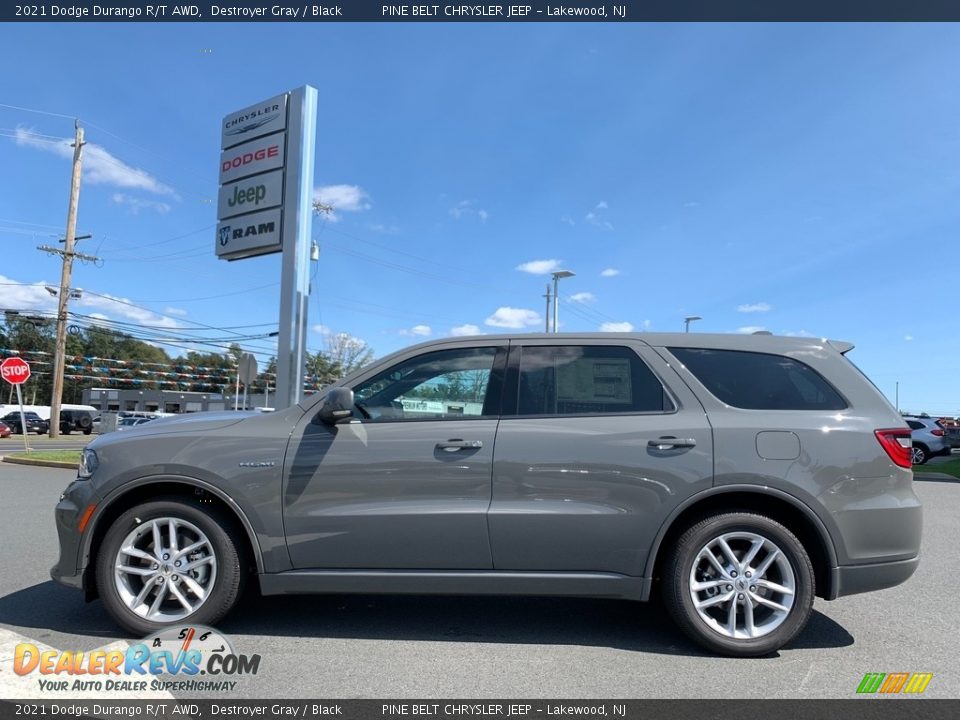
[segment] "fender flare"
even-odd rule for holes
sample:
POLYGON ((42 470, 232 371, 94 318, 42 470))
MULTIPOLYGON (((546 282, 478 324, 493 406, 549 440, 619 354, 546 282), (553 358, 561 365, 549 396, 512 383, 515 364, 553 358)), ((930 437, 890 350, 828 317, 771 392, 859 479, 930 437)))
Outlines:
POLYGON ((731 485, 714 486, 688 498, 674 509, 661 525, 654 540, 644 571, 644 577, 652 579, 656 560, 660 553, 662 541, 678 517, 692 506, 703 500, 735 492, 770 496, 786 502, 803 513, 806 518, 811 521, 827 551, 827 557, 829 565, 828 571, 832 572, 838 565, 836 549, 832 538, 821 518, 805 503, 796 497, 780 490, 767 486, 748 484, 733 484, 731 485))
POLYGON ((261 549, 256 533, 245 513, 231 497, 215 486, 205 481, 193 477, 169 474, 144 476, 123 484, 98 502, 87 531, 83 533, 81 556, 85 572, 91 568, 90 555, 93 539, 97 532, 100 522, 107 510, 125 497, 133 490, 151 485, 171 482, 198 488, 215 496, 226 504, 239 520, 253 551, 258 574, 265 573, 261 549))

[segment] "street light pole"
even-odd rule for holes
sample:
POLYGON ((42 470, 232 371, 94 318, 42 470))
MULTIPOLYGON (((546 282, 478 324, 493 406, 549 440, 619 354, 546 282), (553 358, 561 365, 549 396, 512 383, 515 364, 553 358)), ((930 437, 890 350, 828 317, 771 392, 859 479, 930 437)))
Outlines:
POLYGON ((694 321, 700 320, 703 318, 695 315, 691 315, 684 318, 685 326, 685 332, 689 334, 690 323, 694 321))
POLYGON ((558 311, 559 299, 558 284, 559 280, 564 278, 573 277, 575 273, 568 270, 561 270, 552 273, 553 281, 553 333, 557 333, 559 328, 558 321, 558 311))
POLYGON ((549 283, 547 283, 546 288, 546 292, 544 296, 546 299, 545 324, 545 333, 550 333, 550 328, 551 300, 552 299, 551 292, 551 288, 549 283))

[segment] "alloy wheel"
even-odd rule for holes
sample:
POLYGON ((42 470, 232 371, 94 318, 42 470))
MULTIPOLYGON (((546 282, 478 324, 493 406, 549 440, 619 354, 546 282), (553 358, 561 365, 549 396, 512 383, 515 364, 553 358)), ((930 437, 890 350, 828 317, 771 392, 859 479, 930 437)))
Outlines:
POLYGON ((217 574, 217 558, 210 540, 197 526, 180 518, 160 517, 140 524, 125 537, 115 558, 114 573, 115 587, 119 596, 128 609, 139 616, 153 622, 172 622, 188 617, 204 604, 213 590, 217 574))
POLYGON ((719 535, 702 547, 695 557, 689 576, 689 593, 699 618, 711 629, 729 638, 738 639, 755 639, 771 633, 783 624, 793 607, 797 592, 796 575, 784 552, 768 538, 752 532, 738 531, 719 535))

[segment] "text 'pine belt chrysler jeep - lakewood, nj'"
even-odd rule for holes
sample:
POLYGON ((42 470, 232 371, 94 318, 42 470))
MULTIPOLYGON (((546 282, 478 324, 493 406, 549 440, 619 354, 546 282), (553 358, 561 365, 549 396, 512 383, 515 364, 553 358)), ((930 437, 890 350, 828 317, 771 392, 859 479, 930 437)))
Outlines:
POLYGON ((101 436, 86 446, 78 475, 55 508, 61 555, 51 574, 57 581, 99 597, 119 624, 140 635, 183 622, 214 624, 233 607, 246 580, 255 580, 263 594, 318 593, 524 594, 643 599, 660 592, 672 617, 689 637, 713 651, 734 656, 761 656, 782 647, 803 630, 816 595, 827 599, 894 586, 910 578, 919 561, 922 511, 912 485, 910 428, 874 385, 844 356, 852 344, 834 341, 766 336, 642 333, 487 336, 436 341, 405 349, 366 367, 299 405, 272 413, 196 413, 101 436))

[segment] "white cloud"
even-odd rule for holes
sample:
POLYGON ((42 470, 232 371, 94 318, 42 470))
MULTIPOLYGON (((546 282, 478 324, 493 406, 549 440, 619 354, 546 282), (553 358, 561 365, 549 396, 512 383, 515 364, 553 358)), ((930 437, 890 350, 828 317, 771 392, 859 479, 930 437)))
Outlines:
POLYGON ((312 330, 317 333, 324 336, 332 334, 332 330, 328 326, 321 324, 317 324, 312 327, 312 330))
POLYGON ((651 329, 652 325, 652 324, 651 320, 647 319, 643 321, 642 325, 644 330, 647 331, 651 329))
POLYGON ((372 207, 365 191, 357 185, 337 184, 339 185, 319 186, 314 188, 313 202, 333 207, 333 212, 325 213, 325 217, 332 222, 338 222, 341 218, 338 212, 358 212, 368 210, 372 207))
POLYGON ((907 341, 911 341, 913 340, 913 336, 908 334, 904 336, 904 340, 907 341))
POLYGON ((181 323, 173 318, 162 315, 144 308, 134 306, 131 300, 121 297, 108 294, 94 294, 84 291, 80 299, 72 301, 75 308, 95 308, 110 314, 110 317, 118 317, 145 325, 149 325, 159 328, 167 328, 171 329, 183 327, 181 323))
POLYGON ((575 226, 575 224, 576 224, 574 220, 568 216, 565 215, 560 218, 560 222, 567 224, 571 226, 575 226))
POLYGON ((173 307, 166 307, 164 310, 164 314, 183 317, 189 314, 187 310, 173 307))
POLYGON ((489 213, 484 209, 475 207, 475 203, 470 200, 462 200, 448 211, 451 216, 458 220, 462 218, 476 215, 481 221, 485 223, 489 217, 489 213))
POLYGON ((797 331, 788 331, 781 333, 785 336, 790 337, 801 337, 805 338, 816 337, 812 334, 805 330, 801 330, 797 331))
MULTIPOLYGON (((139 190, 180 199, 175 191, 142 169, 131 167, 114 156, 103 147, 93 143, 88 142, 84 145, 82 159, 83 175, 86 182, 139 190)), ((74 152, 72 146, 73 138, 51 140, 38 136, 24 128, 17 128, 15 132, 17 145, 31 147, 56 154, 66 159, 72 159, 74 152)))
POLYGON ((485 319, 485 324, 490 326, 514 329, 521 329, 525 327, 537 325, 542 322, 541 316, 536 312, 532 310, 515 308, 504 306, 497 309, 494 314, 485 319))
POLYGON ((400 334, 406 336, 429 336, 433 333, 431 327, 426 325, 421 324, 409 329, 404 329, 400 331, 400 334))
POLYGON ((631 332, 635 329, 634 325, 629 322, 603 322, 599 328, 601 332, 631 332))
POLYGON ((526 262, 518 266, 514 269, 536 275, 546 275, 561 269, 561 261, 556 259, 547 259, 545 260, 537 260, 526 262))
POLYGON ((33 284, 21 283, 10 278, 0 275, 0 291, 2 299, 2 306, 7 309, 34 311, 57 311, 57 300, 46 291, 45 286, 58 287, 59 283, 41 281, 33 284))
POLYGON ((586 303, 591 303, 596 301, 596 297, 592 293, 588 292, 580 292, 570 296, 570 299, 575 302, 586 303))
POLYGON ((477 335, 483 334, 478 326, 473 324, 465 324, 459 326, 453 327, 450 332, 450 335, 455 337, 477 335))
MULTIPOLYGON (((181 323, 174 319, 144 308, 134 306, 130 300, 116 296, 86 292, 81 291, 81 298, 71 300, 71 309, 79 314, 87 315, 103 320, 117 318, 155 327, 172 328, 183 327, 181 323)), ((47 286, 55 288, 59 287, 59 282, 49 282, 25 283, 0 275, 0 290, 2 290, 2 307, 25 311, 57 312, 57 299, 46 290, 47 286)))
POLYGON ((606 268, 600 273, 601 277, 612 277, 616 276, 620 274, 620 270, 613 268, 606 268))
POLYGON ((609 207, 605 201, 601 201, 595 206, 594 210, 587 213, 584 218, 585 222, 591 225, 607 230, 614 230, 613 225, 599 214, 600 211, 606 210, 609 207))
POLYGON ((766 331, 768 328, 761 326, 745 326, 737 329, 737 332, 743 334, 751 334, 762 331, 766 331))
POLYGON ((112 196, 112 201, 117 204, 127 205, 133 214, 138 214, 140 210, 145 209, 155 210, 158 214, 166 214, 173 208, 168 203, 138 198, 122 193, 114 193, 112 196))
POLYGON ((772 308, 772 306, 765 302, 758 302, 760 303, 748 304, 742 304, 738 306, 737 311, 743 313, 769 312, 772 308))

